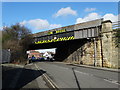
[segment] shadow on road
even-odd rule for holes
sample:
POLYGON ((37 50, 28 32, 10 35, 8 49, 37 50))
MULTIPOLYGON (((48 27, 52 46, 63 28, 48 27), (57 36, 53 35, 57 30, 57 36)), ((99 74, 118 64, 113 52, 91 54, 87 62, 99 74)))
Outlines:
POLYGON ((76 81, 77 87, 78 85, 78 90, 81 90, 80 85, 78 79, 74 70, 74 68, 72 68, 73 73, 76 81))
POLYGON ((22 88, 29 83, 33 81, 38 77, 42 75, 42 74, 47 72, 44 72, 46 71, 40 70, 42 73, 41 73, 37 70, 31 69, 27 68, 29 69, 24 68, 20 68, 12 67, 2 66, 2 90, 14 88, 14 89, 18 89, 22 88))

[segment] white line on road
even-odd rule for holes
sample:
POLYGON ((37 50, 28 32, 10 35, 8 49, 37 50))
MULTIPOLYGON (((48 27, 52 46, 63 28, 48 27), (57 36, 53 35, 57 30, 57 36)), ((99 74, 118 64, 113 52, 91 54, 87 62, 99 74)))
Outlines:
POLYGON ((118 82, 119 81, 112 80, 108 79, 110 80, 106 79, 105 79, 103 80, 111 83, 113 83, 119 85, 120 85, 118 82))
POLYGON ((90 76, 93 76, 93 74, 92 74, 81 72, 77 70, 75 70, 75 72, 79 72, 78 73, 90 76))
MULTIPOLYGON (((55 87, 59 88, 47 75, 43 74, 43 75, 47 80, 53 88, 57 88, 55 87)), ((35 67, 39 70, 39 68, 35 63, 35 67)))
MULTIPOLYGON (((108 82, 113 83, 119 85, 120 85, 118 82, 119 81, 117 81, 110 79, 104 79, 106 78, 102 79, 108 82)), ((78 73, 90 76, 95 76, 92 74, 86 73, 75 70, 75 72, 79 72, 78 73)))

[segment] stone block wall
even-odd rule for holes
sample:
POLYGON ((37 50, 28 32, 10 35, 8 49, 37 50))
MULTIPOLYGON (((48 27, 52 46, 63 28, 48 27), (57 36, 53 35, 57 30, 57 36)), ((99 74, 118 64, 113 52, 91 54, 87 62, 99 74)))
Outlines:
POLYGON ((94 65, 94 46, 93 48, 94 44, 93 42, 87 42, 86 44, 81 47, 83 51, 82 54, 81 61, 84 63, 82 64, 90 65, 94 65))
POLYGON ((102 38, 102 45, 103 55, 103 59, 104 63, 103 61, 104 65, 103 63, 104 67, 117 68, 119 67, 118 60, 119 62, 118 55, 118 47, 116 47, 115 42, 114 32, 112 28, 112 23, 109 21, 105 22, 103 22, 102 27, 102 31, 101 36, 102 34, 101 40, 102 38))
MULTIPOLYGON (((75 51, 68 56, 65 60, 65 62, 80 64, 86 65, 90 65, 94 66, 93 65, 101 67, 104 66, 102 67, 117 68, 119 67, 120 69, 120 65, 117 63, 120 62, 120 59, 119 61, 118 57, 120 53, 118 53, 118 49, 115 45, 114 31, 112 29, 112 25, 111 21, 106 21, 102 23, 102 29, 100 35, 101 33, 100 37, 96 38, 90 38, 87 42, 82 45, 75 51)), ((81 43, 80 41, 79 43, 81 43)))
POLYGON ((101 62, 101 53, 100 40, 98 39, 97 38, 95 42, 93 40, 90 40, 81 46, 75 51, 70 55, 69 56, 65 61, 70 63, 74 63, 79 64, 89 65, 93 66, 95 62, 96 67, 97 66, 101 66, 102 65, 101 62), (96 45, 96 51, 95 53, 94 46, 95 45, 96 45), (97 44, 93 44, 95 43, 97 44))

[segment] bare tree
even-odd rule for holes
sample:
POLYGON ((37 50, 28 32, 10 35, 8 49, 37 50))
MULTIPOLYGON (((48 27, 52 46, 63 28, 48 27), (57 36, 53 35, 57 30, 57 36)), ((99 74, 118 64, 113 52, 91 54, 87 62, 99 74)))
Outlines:
POLYGON ((26 52, 28 47, 32 42, 33 38, 30 30, 27 28, 23 26, 22 26, 18 23, 14 25, 12 25, 9 27, 7 27, 3 28, 2 35, 2 48, 5 49, 9 49, 11 50, 12 58, 11 56, 11 61, 15 60, 13 61, 21 60, 21 61, 25 59, 26 55, 26 52))

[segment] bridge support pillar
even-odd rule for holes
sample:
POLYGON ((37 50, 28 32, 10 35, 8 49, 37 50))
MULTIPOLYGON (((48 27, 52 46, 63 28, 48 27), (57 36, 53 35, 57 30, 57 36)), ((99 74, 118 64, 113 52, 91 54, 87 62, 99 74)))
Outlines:
POLYGON ((112 28, 112 22, 109 20, 105 21, 102 23, 101 40, 102 46, 103 60, 103 67, 107 67, 118 68, 118 49, 119 48, 115 47, 115 43, 114 34, 115 33, 112 28))

